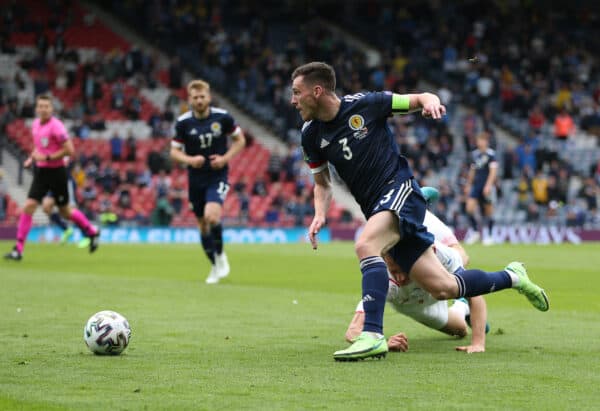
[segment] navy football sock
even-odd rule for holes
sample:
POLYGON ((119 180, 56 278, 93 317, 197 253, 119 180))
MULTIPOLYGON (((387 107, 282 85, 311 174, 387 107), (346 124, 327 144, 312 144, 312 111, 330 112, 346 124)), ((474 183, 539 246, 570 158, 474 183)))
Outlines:
POLYGON ((206 234, 202 233, 201 235, 201 239, 202 245, 207 256, 213 265, 215 264, 215 260, 214 249, 213 239, 211 234, 206 234))
POLYGON ((387 268, 382 258, 378 256, 366 257, 360 261, 360 265, 363 276, 362 279, 362 295, 363 307, 365 314, 365 319, 363 331, 377 332, 383 334, 383 317, 389 283, 387 272, 387 268))
POLYGON ((512 287, 512 281, 510 276, 506 271, 488 272, 476 269, 462 270, 458 269, 454 274, 459 288, 459 293, 458 297, 472 297, 489 293, 512 287))
POLYGON ((494 225, 494 219, 490 217, 487 222, 488 229, 490 233, 492 232, 494 225))
POLYGON ((62 218, 58 212, 53 212, 50 216, 50 220, 56 225, 61 228, 62 231, 66 231, 68 227, 67 224, 62 218))
POLYGON ((223 234, 222 226, 221 224, 217 224, 211 228, 211 233, 216 254, 220 255, 223 251, 223 245, 222 232, 223 234))
POLYGON ((476 231, 478 230, 478 224, 476 219, 473 215, 469 215, 469 221, 473 230, 476 231))

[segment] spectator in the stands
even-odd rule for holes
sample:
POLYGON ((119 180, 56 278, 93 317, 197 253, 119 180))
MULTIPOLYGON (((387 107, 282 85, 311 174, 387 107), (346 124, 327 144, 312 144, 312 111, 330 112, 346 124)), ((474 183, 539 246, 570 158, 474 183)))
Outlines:
POLYGON ((265 197, 267 194, 267 186, 266 181, 264 176, 258 176, 256 179, 252 189, 252 195, 256 195, 261 197, 265 197))
POLYGON ((136 183, 138 187, 142 188, 147 187, 151 187, 152 183, 152 174, 150 169, 144 166, 146 165, 143 164, 142 163, 138 169, 136 177, 136 183))
POLYGON ((118 81, 111 86, 111 108, 114 110, 123 110, 125 106, 125 95, 124 88, 122 82, 118 81))
POLYGON ((4 180, 4 171, 0 168, 0 221, 5 220, 8 207, 8 189, 5 181, 4 180))
POLYGON ((598 210, 598 197, 600 194, 600 188, 598 184, 593 178, 589 177, 584 180, 584 181, 582 186, 578 194, 585 202, 587 206, 588 211, 595 214, 598 210))
POLYGON ((575 125, 572 117, 567 110, 564 106, 556 117, 554 121, 554 134, 557 140, 564 142, 574 133, 575 129, 575 125))
POLYGON ((95 201, 97 199, 98 193, 95 184, 91 181, 87 181, 81 192, 81 196, 83 200, 87 200, 91 202, 95 201))
POLYGON ((520 171, 527 169, 531 171, 535 171, 537 169, 535 152, 531 145, 528 141, 523 139, 520 145, 515 149, 515 153, 517 158, 517 165, 520 171))
POLYGON ((531 182, 531 185, 533 194, 533 198, 536 204, 544 206, 548 204, 548 181, 546 176, 540 168, 536 173, 531 182))
POLYGON ((105 194, 100 201, 98 218, 101 224, 107 226, 118 226, 120 218, 115 211, 111 200, 109 194, 105 194))
POLYGON ((161 168, 159 172, 154 178, 153 186, 155 190, 156 197, 168 197, 171 189, 172 183, 171 177, 167 175, 166 170, 161 168))
POLYGON ((126 183, 126 184, 135 185, 137 184, 137 174, 133 166, 134 165, 132 165, 122 172, 121 182, 122 181, 126 183))
POLYGON ((166 196, 161 196, 157 198, 155 207, 152 212, 151 219, 152 225, 159 226, 169 226, 175 213, 175 211, 169 202, 166 196))
POLYGON ((482 113, 493 97, 494 91, 494 82, 490 68, 487 66, 482 69, 480 74, 476 82, 476 87, 478 98, 478 106, 482 113))
POLYGON ((131 162, 136 161, 137 147, 136 139, 131 130, 130 130, 127 138, 125 143, 126 149, 126 161, 131 162))
POLYGON ((186 184, 185 186, 186 181, 184 176, 180 176, 174 180, 169 192, 169 200, 176 214, 180 214, 187 198, 186 184))
POLYGON ((85 186, 86 180, 86 174, 81 165, 80 161, 75 161, 72 168, 71 175, 74 180, 77 187, 77 188, 81 188, 85 186))
POLYGON ((581 205, 577 199, 571 199, 565 208, 566 210, 566 223, 568 227, 581 227, 585 222, 586 218, 586 214, 584 209, 581 205))
POLYGON ((132 206, 132 200, 130 187, 126 184, 121 184, 118 189, 117 204, 121 209, 130 209, 132 206))
POLYGON ((545 123, 546 119, 544 114, 540 106, 536 104, 531 110, 529 114, 528 121, 529 126, 531 134, 538 134, 541 130, 545 123))
POLYGON ((139 120, 142 109, 142 103, 140 97, 136 95, 131 95, 128 100, 124 111, 127 116, 130 120, 139 120))
POLYGON ((101 185, 102 188, 105 193, 114 193, 119 183, 119 177, 115 169, 108 162, 101 170, 97 178, 97 182, 101 185))
POLYGON ((123 147, 123 141, 119 134, 115 131, 112 136, 110 140, 111 156, 112 161, 114 161, 118 162, 122 161, 123 147))
POLYGON ((565 204, 567 198, 563 198, 562 193, 561 193, 557 183, 557 178, 553 175, 548 175, 547 180, 547 188, 548 204, 565 204))
POLYGON ((282 168, 283 168, 283 162, 282 157, 278 148, 275 148, 270 154, 267 169, 268 176, 271 183, 275 182, 280 180, 282 168))
POLYGON ((297 226, 304 226, 304 221, 306 216, 310 216, 313 212, 312 203, 307 192, 304 192, 299 195, 297 195, 289 199, 286 206, 286 212, 293 217, 294 225, 297 226))
POLYGON ((239 193, 246 192, 247 188, 247 182, 248 180, 246 175, 242 175, 240 179, 234 184, 234 191, 239 194, 239 193))
POLYGON ((84 100, 93 99, 99 99, 102 95, 101 87, 99 82, 95 75, 91 70, 85 74, 84 80, 82 82, 82 91, 84 100))

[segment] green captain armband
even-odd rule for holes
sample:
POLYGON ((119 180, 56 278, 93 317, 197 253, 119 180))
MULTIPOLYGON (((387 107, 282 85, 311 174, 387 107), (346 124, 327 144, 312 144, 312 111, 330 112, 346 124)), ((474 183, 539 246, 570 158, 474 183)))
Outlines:
POLYGON ((401 114, 408 113, 410 108, 410 98, 406 95, 402 95, 394 93, 392 95, 392 113, 399 113, 401 114))

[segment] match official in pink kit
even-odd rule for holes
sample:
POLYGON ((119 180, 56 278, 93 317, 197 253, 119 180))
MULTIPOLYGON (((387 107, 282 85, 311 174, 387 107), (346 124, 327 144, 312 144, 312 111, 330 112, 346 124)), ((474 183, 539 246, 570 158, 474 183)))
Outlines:
POLYGON ((5 259, 18 261, 22 259, 26 239, 32 225, 32 216, 44 197, 51 192, 62 216, 74 222, 90 240, 89 251, 94 252, 99 246, 99 229, 93 226, 83 213, 69 205, 68 180, 68 172, 65 165, 68 158, 74 156, 74 146, 68 135, 64 125, 60 120, 53 116, 53 107, 51 98, 46 95, 39 95, 36 100, 36 118, 32 124, 32 134, 34 142, 34 150, 24 162, 25 167, 33 166, 34 177, 26 201, 19 218, 16 241, 13 250, 5 255, 5 259))

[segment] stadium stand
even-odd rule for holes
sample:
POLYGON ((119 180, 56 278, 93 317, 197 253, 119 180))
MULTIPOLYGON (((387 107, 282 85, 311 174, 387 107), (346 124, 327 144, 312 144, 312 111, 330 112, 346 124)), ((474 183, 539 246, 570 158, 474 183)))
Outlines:
MULTIPOLYGON (((173 117, 181 110, 182 72, 187 69, 207 80, 254 118, 267 125, 289 145, 278 179, 269 178, 269 151, 256 142, 237 159, 231 171, 231 184, 237 188, 224 205, 229 222, 263 225, 294 225, 311 218, 310 182, 303 176, 298 144, 299 117, 288 102, 290 70, 306 60, 327 60, 337 68, 340 93, 351 93, 371 89, 391 89, 397 92, 414 91, 423 80, 437 85, 441 97, 450 102, 448 121, 437 125, 412 115, 389 122, 421 183, 440 186, 442 197, 435 210, 448 222, 459 228, 465 226, 463 192, 466 152, 472 148, 474 135, 481 129, 492 129, 501 162, 502 177, 498 185, 502 195, 495 219, 502 222, 534 222, 600 226, 597 198, 600 194, 598 133, 600 98, 597 65, 597 26, 594 19, 573 11, 561 16, 526 7, 515 14, 514 6, 491 3, 482 8, 474 2, 444 4, 429 1, 397 8, 390 2, 322 2, 311 10, 299 10, 288 2, 271 2, 257 18, 247 3, 223 1, 198 4, 186 1, 173 4, 160 2, 97 2, 119 18, 124 18, 148 40, 172 56, 169 66, 160 68, 154 55, 129 44, 80 6, 63 3, 65 10, 51 11, 44 2, 29 1, 10 4, 12 17, 3 19, 2 58, 19 67, 3 75, 1 119, 12 142, 22 150, 28 150, 27 127, 22 115, 34 90, 50 90, 61 104, 61 115, 70 120, 82 154, 101 157, 95 168, 104 169, 112 154, 108 140, 128 124, 134 130, 137 160, 146 162, 151 150, 159 163, 173 117), (563 107, 576 125, 564 142, 555 136, 555 117, 563 107), (345 27, 378 50, 381 58, 376 63, 343 32, 345 27), (540 179, 549 181, 547 200, 535 201, 532 187, 540 179), (578 30, 552 30, 545 27, 571 27, 576 21, 578 30), (22 11, 33 7, 43 19, 22 11), (7 74, 20 86, 12 90, 7 74)), ((143 209, 142 215, 148 220, 152 194, 147 187, 132 188, 133 210, 143 209)), ((191 224, 191 216, 185 207, 171 219, 173 225, 191 224)), ((337 204, 329 215, 332 220, 354 222, 337 204)), ((124 221, 138 222, 136 211, 124 210, 124 221)), ((171 167, 171 182, 179 181, 183 170, 171 167)), ((127 174, 128 166, 111 163, 121 176, 127 174)), ((99 203, 92 203, 91 210, 99 210, 99 203)))

